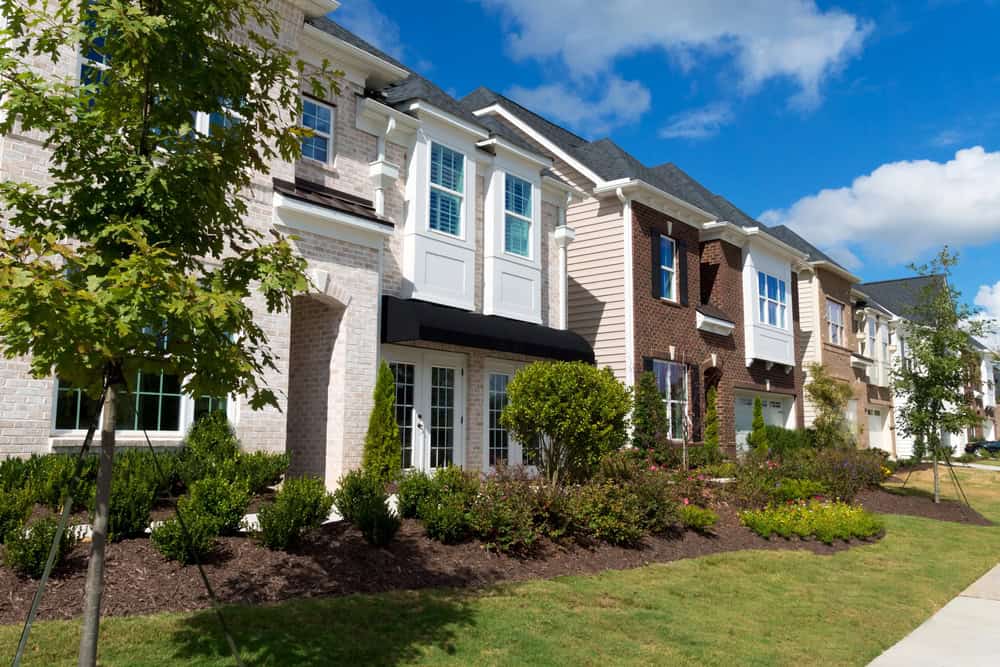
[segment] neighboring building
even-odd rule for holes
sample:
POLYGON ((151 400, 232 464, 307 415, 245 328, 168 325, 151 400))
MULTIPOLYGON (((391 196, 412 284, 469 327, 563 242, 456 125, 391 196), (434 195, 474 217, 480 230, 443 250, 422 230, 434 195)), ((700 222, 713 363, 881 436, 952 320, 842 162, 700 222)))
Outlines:
POLYGON ((761 397, 767 422, 793 428, 802 423, 797 398, 801 384, 796 344, 798 313, 794 285, 806 255, 770 235, 765 227, 705 188, 671 163, 648 168, 607 138, 591 143, 496 93, 481 87, 462 100, 463 108, 510 131, 552 160, 552 170, 582 194, 568 209, 567 220, 578 237, 569 251, 569 326, 593 344, 598 365, 609 367, 630 387, 644 370, 654 371, 668 412, 671 438, 681 440, 687 423, 689 439, 700 441, 707 389, 717 387, 722 445, 731 452, 744 443, 751 427, 754 398, 761 397))
MULTIPOLYGON (((799 271, 797 289, 799 297, 802 334, 799 339, 806 386, 809 382, 808 366, 817 363, 823 365, 832 376, 849 384, 853 393, 848 405, 846 415, 861 448, 880 448, 892 452, 894 436, 893 406, 890 388, 891 374, 890 314, 855 289, 860 279, 792 230, 784 226, 770 228, 771 234, 807 254, 810 270, 799 271)), ((816 414, 816 408, 803 387, 803 409, 805 426, 811 426, 816 414)))
MULTIPOLYGON (((566 277, 559 264, 574 233, 562 223, 570 187, 549 172, 550 160, 530 146, 467 113, 437 87, 325 17, 338 3, 322 0, 282 0, 282 41, 317 67, 325 60, 344 72, 339 95, 320 99, 303 90, 304 122, 316 135, 304 142, 304 156, 294 164, 274 159, 269 172, 255 177, 249 226, 289 234, 298 253, 307 260, 312 292, 294 299, 290 314, 270 315, 259 300, 252 304, 277 356, 277 369, 265 378, 279 395, 280 408, 253 412, 243 400, 182 396, 175 376, 139 377, 119 425, 121 444, 140 444, 144 427, 158 446, 177 446, 195 417, 206 410, 225 409, 247 448, 290 451, 293 471, 321 475, 331 487, 343 472, 360 464, 378 362, 387 360, 396 375, 401 464, 427 470, 451 463, 482 471, 498 460, 518 463, 525 457, 497 420, 511 375, 524 364, 537 359, 593 359, 592 347, 579 336, 566 330, 566 277)), ((42 453, 79 445, 93 408, 81 393, 52 379, 31 379, 25 359, 0 365, 0 456, 42 453)), ((47 183, 40 137, 15 134, 0 138, 0 177, 47 183)), ((78 59, 66 58, 61 64, 71 76, 78 59)), ((209 120, 199 118, 199 129, 211 132, 209 120)))

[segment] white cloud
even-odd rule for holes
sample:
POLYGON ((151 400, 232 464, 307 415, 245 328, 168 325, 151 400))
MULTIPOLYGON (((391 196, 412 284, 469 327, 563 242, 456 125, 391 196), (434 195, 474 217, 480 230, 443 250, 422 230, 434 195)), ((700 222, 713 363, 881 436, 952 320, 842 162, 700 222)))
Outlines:
POLYGON ((659 135, 663 138, 705 139, 717 135, 722 127, 733 121, 733 111, 727 104, 714 104, 704 107, 685 111, 674 115, 660 131, 659 135))
POLYGON ((333 19, 366 41, 398 60, 403 60, 404 49, 398 24, 380 11, 372 0, 351 0, 342 4, 333 15, 333 19))
POLYGON ((943 163, 926 160, 893 162, 883 165, 869 174, 857 177, 849 187, 826 189, 801 199, 788 208, 765 211, 759 218, 767 224, 787 224, 821 247, 836 253, 854 253, 861 251, 868 257, 894 264, 913 261, 923 252, 943 246, 977 245, 995 242, 1000 236, 1000 152, 988 152, 978 146, 958 151, 953 159, 943 163))
POLYGON ((979 289, 974 301, 975 305, 983 308, 983 315, 987 318, 996 320, 1000 320, 1000 280, 993 285, 982 285, 979 289))
POLYGON ((555 119, 574 129, 592 136, 604 134, 617 127, 637 121, 651 107, 651 94, 640 82, 624 80, 611 75, 603 86, 601 96, 596 99, 585 97, 577 88, 561 83, 544 85, 534 88, 514 86, 505 93, 514 100, 538 113, 555 119))
POLYGON ((948 148, 962 143, 964 137, 963 133, 956 129, 947 129, 939 132, 930 139, 930 144, 937 147, 948 148))
POLYGON ((611 72, 617 59, 645 50, 663 50, 684 67, 694 67, 705 57, 730 56, 734 61, 743 93, 752 92, 768 79, 787 78, 799 87, 791 102, 796 106, 807 108, 819 104, 822 82, 860 51, 873 25, 838 9, 820 10, 812 0, 627 0, 597 3, 587 0, 481 0, 484 5, 500 10, 510 24, 509 49, 515 58, 557 59, 563 62, 576 79, 611 72))

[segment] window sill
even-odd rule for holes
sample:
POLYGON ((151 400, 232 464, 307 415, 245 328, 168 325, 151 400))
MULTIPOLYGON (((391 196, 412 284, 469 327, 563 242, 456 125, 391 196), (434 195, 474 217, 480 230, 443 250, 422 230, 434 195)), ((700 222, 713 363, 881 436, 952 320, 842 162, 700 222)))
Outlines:
POLYGON ((658 297, 657 300, 659 302, 666 305, 677 308, 685 308, 688 307, 683 305, 677 300, 664 297, 658 297))

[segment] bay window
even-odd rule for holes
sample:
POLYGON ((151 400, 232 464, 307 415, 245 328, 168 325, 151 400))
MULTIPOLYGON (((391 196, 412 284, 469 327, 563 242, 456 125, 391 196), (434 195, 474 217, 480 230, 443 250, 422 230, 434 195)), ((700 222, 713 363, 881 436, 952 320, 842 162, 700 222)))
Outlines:
POLYGON ((432 143, 431 150, 430 181, 430 204, 429 229, 458 237, 462 236, 462 212, 464 197, 464 155, 437 143, 432 143))
POLYGON ((787 304, 787 290, 785 281, 759 270, 758 278, 759 320, 763 323, 786 330, 787 304))

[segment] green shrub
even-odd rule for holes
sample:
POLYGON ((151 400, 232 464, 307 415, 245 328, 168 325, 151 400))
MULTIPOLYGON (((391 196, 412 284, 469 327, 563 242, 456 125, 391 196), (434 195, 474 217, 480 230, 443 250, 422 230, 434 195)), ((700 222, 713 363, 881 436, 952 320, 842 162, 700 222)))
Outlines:
POLYGON ((776 461, 769 460, 755 452, 750 452, 743 458, 738 467, 735 477, 735 483, 729 486, 729 490, 737 505, 745 508, 762 507, 772 502, 774 490, 784 474, 794 474, 781 471, 781 464, 776 461))
MULTIPOLYGON (((24 530, 18 529, 8 533, 5 541, 4 552, 5 563, 18 574, 37 579, 43 574, 52 542, 58 529, 58 520, 53 516, 37 521, 24 530)), ((56 557, 56 564, 60 563, 75 545, 76 541, 70 531, 65 531, 61 539, 56 557)))
POLYGON ((508 403, 501 418, 503 424, 520 443, 539 442, 542 471, 549 481, 582 480, 591 476, 604 454, 621 448, 627 441, 627 419, 632 407, 631 392, 616 379, 610 369, 599 370, 583 362, 536 362, 518 370, 508 387, 508 403))
POLYGON ((645 451, 656 449, 660 443, 665 441, 669 430, 662 396, 660 394, 654 374, 648 371, 641 374, 635 395, 635 404, 632 416, 633 430, 632 444, 637 449, 645 451))
POLYGON ((778 426, 768 425, 765 428, 765 436, 768 443, 769 455, 775 457, 782 457, 803 449, 809 449, 814 447, 812 432, 805 430, 790 430, 778 426))
POLYGON ((572 492, 565 487, 557 485, 547 484, 533 488, 533 522, 541 533, 553 540, 560 541, 581 531, 575 521, 575 516, 573 510, 574 504, 572 492))
POLYGON ((762 402, 759 397, 755 397, 753 408, 752 429, 746 441, 753 451, 763 453, 767 453, 769 446, 767 435, 766 426, 763 415, 762 402))
POLYGON ((251 494, 255 495, 260 494, 280 482, 290 465, 290 456, 285 453, 254 452, 252 453, 240 453, 236 460, 234 476, 235 479, 244 481, 251 494))
POLYGON ((154 463, 154 454, 148 450, 130 448, 117 451, 115 459, 114 478, 126 477, 145 480, 146 484, 153 488, 155 496, 159 497, 174 493, 181 488, 177 470, 178 453, 172 451, 160 452, 156 453, 154 463), (162 477, 157 471, 157 463, 162 473, 162 477))
POLYGON ((676 491, 676 484, 667 473, 656 471, 643 471, 627 488, 636 498, 643 527, 648 531, 654 534, 661 534, 676 530, 681 523, 677 501, 675 497, 676 491))
POLYGON ((472 499, 459 493, 434 493, 422 499, 418 506, 418 515, 423 523, 427 536, 447 544, 453 544, 463 541, 468 537, 470 530, 468 518, 468 506, 472 499))
POLYGON ((61 511, 63 495, 68 488, 73 492, 73 511, 84 510, 92 504, 96 486, 97 457, 89 456, 84 459, 80 476, 74 480, 77 457, 63 454, 51 454, 31 458, 28 463, 28 487, 35 502, 46 506, 55 512, 61 511))
POLYGON ((637 495, 626 486, 608 482, 592 482, 579 487, 572 495, 572 512, 574 516, 574 522, 585 534, 612 544, 629 546, 638 544, 645 534, 643 508, 637 495))
POLYGON ((815 408, 816 413, 813 419, 813 437, 817 448, 842 448, 849 449, 855 447, 855 438, 851 431, 850 425, 846 415, 846 410, 853 395, 853 391, 849 383, 832 376, 823 364, 813 363, 806 368, 808 380, 804 387, 806 395, 815 408))
POLYGON ((689 467, 701 468, 708 465, 713 465, 719 463, 722 459, 722 455, 718 446, 712 446, 707 443, 693 443, 688 445, 688 463, 689 467))
POLYGON ((152 531, 151 540, 154 546, 165 558, 187 565, 204 561, 212 552, 215 546, 218 522, 216 517, 200 512, 181 509, 183 521, 187 529, 190 540, 186 537, 179 521, 176 517, 168 520, 152 531))
POLYGON ((821 483, 813 480, 807 479, 784 478, 779 480, 774 487, 772 494, 772 500, 779 503, 797 500, 805 500, 819 496, 823 496, 827 495, 827 488, 821 483))
POLYGON ((119 471, 113 476, 109 508, 108 538, 114 541, 143 536, 150 523, 150 514, 155 501, 156 492, 150 481, 143 475, 127 474, 128 471, 119 471))
POLYGON ((732 478, 737 475, 738 465, 732 461, 724 461, 719 463, 707 465, 699 469, 700 473, 709 478, 732 478))
POLYGON ((209 477, 196 481, 191 485, 188 495, 180 499, 179 507, 184 514, 193 513, 211 518, 215 523, 216 534, 233 534, 238 533, 251 498, 244 481, 229 481, 213 477, 209 477))
POLYGON ((0 490, 0 544, 4 543, 6 535, 21 530, 30 515, 33 503, 29 492, 22 489, 0 490))
POLYGON ((852 502, 859 492, 866 488, 877 488, 884 478, 883 473, 883 457, 871 450, 860 450, 828 447, 823 449, 799 451, 795 456, 787 457, 782 461, 783 476, 814 480, 823 485, 830 497, 848 502, 852 502))
POLYGON ((653 464, 648 462, 641 451, 635 448, 631 448, 608 453, 602 458, 597 470, 596 479, 604 481, 630 483, 642 475, 643 471, 653 464))
POLYGON ((0 461, 0 492, 19 490, 27 489, 30 470, 29 460, 18 458, 9 458, 0 461))
POLYGON ((399 512, 403 518, 413 518, 417 517, 419 503, 426 497, 434 492, 434 484, 430 477, 422 471, 408 471, 399 482, 397 492, 397 497, 399 512))
POLYGON ((685 528, 699 532, 703 532, 715 525, 718 520, 718 516, 714 511, 690 504, 680 506, 680 521, 685 528))
POLYGON ((706 465, 721 461, 722 457, 720 446, 720 430, 719 416, 717 406, 717 388, 713 386, 708 389, 706 400, 706 411, 704 419, 704 445, 706 465))
POLYGON ((388 364, 383 361, 379 367, 374 390, 374 404, 370 417, 364 445, 363 467, 366 472, 380 479, 385 483, 397 475, 401 467, 400 437, 395 415, 396 388, 393 374, 388 364))
POLYGON ((884 523, 880 518, 859 507, 840 502, 827 503, 813 500, 781 505, 770 506, 764 509, 740 512, 741 523, 768 540, 774 535, 789 538, 795 536, 802 538, 813 537, 828 544, 838 540, 848 540, 853 538, 868 539, 884 531, 884 523))
POLYGON ((473 501, 468 512, 468 522, 472 534, 481 541, 488 550, 504 553, 524 555, 528 553, 541 534, 535 524, 535 502, 533 489, 528 482, 501 480, 487 480, 473 501))
POLYGON ((272 549, 285 549, 296 544, 307 530, 317 528, 327 520, 333 505, 333 497, 328 493, 322 480, 317 478, 303 477, 286 479, 274 502, 262 507, 258 515, 261 530, 259 538, 264 545, 272 549))
POLYGON ((202 417, 194 423, 187 435, 179 463, 179 473, 185 484, 190 485, 197 480, 212 476, 232 476, 232 468, 239 452, 239 442, 224 412, 214 411, 202 417))
POLYGON ((381 475, 372 473, 366 470, 357 470, 350 472, 341 478, 338 489, 333 493, 333 501, 342 517, 359 528, 367 541, 374 546, 383 546, 391 542, 399 528, 401 523, 399 516, 388 507, 388 496, 385 491, 385 483, 381 475))

